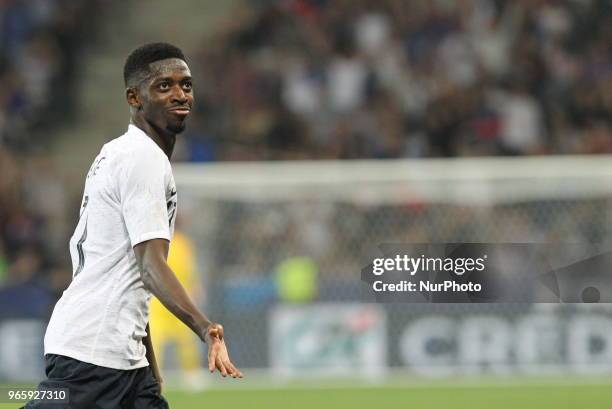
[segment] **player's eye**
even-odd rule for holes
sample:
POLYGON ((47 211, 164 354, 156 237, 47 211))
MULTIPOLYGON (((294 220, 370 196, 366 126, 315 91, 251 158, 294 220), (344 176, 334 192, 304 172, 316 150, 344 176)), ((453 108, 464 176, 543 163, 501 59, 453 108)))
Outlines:
POLYGON ((183 83, 183 88, 187 90, 191 90, 192 88, 192 82, 190 81, 186 81, 188 82, 183 83))
POLYGON ((164 91, 169 90, 170 87, 168 83, 167 82, 163 82, 159 84, 158 87, 159 90, 164 91))

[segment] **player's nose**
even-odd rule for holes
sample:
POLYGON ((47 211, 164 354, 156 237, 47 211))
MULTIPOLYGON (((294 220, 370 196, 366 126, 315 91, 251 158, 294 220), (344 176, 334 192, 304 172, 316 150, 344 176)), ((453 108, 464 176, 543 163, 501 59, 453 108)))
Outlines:
POLYGON ((173 87, 173 91, 172 96, 173 102, 178 102, 184 105, 188 102, 188 97, 186 92, 179 86, 173 87))

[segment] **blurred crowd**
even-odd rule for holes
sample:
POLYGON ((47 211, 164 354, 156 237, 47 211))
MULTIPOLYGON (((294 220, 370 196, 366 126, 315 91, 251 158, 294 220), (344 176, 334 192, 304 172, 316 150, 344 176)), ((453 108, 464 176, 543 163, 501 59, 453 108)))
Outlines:
POLYGON ((288 0, 253 2, 237 11, 229 22, 190 57, 196 77, 198 116, 192 121, 181 159, 198 161, 219 160, 322 159, 383 158, 484 155, 513 155, 612 152, 612 9, 608 0, 446 0, 424 1, 384 0, 288 0))
POLYGON ((44 154, 31 155, 26 161, 20 161, 18 157, 0 148, 0 315, 37 315, 46 314, 50 305, 66 286, 71 274, 67 249, 67 238, 73 225, 72 220, 67 215, 67 209, 71 208, 70 196, 62 179, 62 174, 53 161, 44 154))
MULTIPOLYGON (((196 81, 197 109, 175 153, 175 160, 200 161, 318 159, 399 158, 585 153, 612 153, 612 8, 607 0, 437 0, 433 1, 377 0, 259 0, 237 8, 232 16, 195 50, 185 50, 196 81)), ((52 131, 78 116, 77 88, 84 45, 95 45, 96 24, 104 23, 100 13, 112 0, 0 0, 0 188, 0 313, 15 314, 14 308, 33 308, 24 314, 41 314, 71 279, 66 240, 73 228, 78 202, 70 197, 59 167, 48 154, 52 131)), ((259 217, 231 226, 233 206, 226 209, 228 223, 215 241, 216 264, 255 272, 269 271, 285 259, 309 253, 323 272, 352 271, 361 267, 359 246, 365 236, 378 241, 374 228, 391 224, 424 240, 442 240, 431 227, 445 220, 458 229, 474 229, 470 240, 483 240, 485 232, 462 210, 427 210, 431 216, 419 216, 402 209, 311 206, 306 209, 312 223, 300 224, 269 205, 263 209, 253 206, 248 210, 259 217), (422 220, 408 227, 397 221, 422 220), (377 215, 390 220, 378 223, 377 215), (228 256, 224 249, 238 252, 228 256)), ((538 231, 539 218, 509 214, 520 225, 538 231)), ((380 240, 394 236, 389 230, 380 230, 380 240)), ((398 235, 397 240, 415 239, 398 235)))
POLYGON ((48 142, 50 138, 46 134, 53 126, 71 121, 76 113, 76 88, 80 72, 79 59, 83 52, 83 45, 87 44, 95 37, 98 12, 110 1, 104 0, 2 0, 0 4, 0 79, 5 86, 0 94, 0 146, 9 146, 15 149, 28 151, 48 142))
POLYGON ((94 36, 97 12, 109 2, 104 0, 2 0, 0 4, 0 80, 3 85, 0 94, 0 315, 46 315, 50 305, 65 287, 71 275, 67 263, 66 239, 70 223, 66 217, 66 210, 71 205, 66 187, 62 181, 61 172, 48 153, 54 129, 71 121, 75 112, 80 58, 84 51, 84 45, 90 44, 94 36))

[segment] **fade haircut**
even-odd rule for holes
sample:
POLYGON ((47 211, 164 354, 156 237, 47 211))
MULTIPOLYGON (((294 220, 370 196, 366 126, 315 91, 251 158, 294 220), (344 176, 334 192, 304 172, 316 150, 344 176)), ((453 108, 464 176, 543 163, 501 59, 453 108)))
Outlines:
POLYGON ((149 65, 154 62, 161 60, 173 58, 181 59, 186 62, 186 59, 182 51, 177 47, 167 43, 159 42, 146 44, 136 49, 130 54, 126 60, 123 71, 125 86, 137 86, 150 72, 149 65))

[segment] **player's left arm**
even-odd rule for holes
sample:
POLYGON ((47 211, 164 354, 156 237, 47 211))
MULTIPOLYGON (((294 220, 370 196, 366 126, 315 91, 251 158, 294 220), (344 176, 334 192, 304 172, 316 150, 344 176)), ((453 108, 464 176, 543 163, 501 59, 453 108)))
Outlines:
POLYGON ((148 325, 147 323, 146 330, 147 335, 142 340, 146 348, 146 357, 154 377, 158 382, 160 386, 160 393, 163 386, 163 380, 161 376, 161 372, 157 362, 152 343, 151 332, 149 323, 148 325))
POLYGON ((225 342, 224 329, 220 324, 211 322, 195 305, 166 261, 169 247, 169 241, 162 239, 153 239, 139 243, 133 247, 141 273, 142 280, 146 288, 175 316, 186 325, 208 345, 209 370, 213 372, 216 368, 224 377, 229 375, 235 378, 242 378, 242 373, 233 364, 230 360, 225 342))

